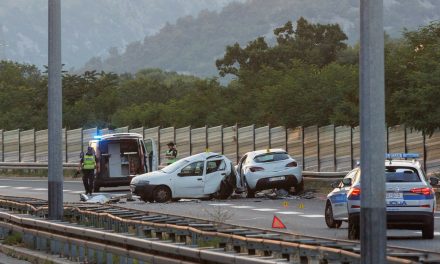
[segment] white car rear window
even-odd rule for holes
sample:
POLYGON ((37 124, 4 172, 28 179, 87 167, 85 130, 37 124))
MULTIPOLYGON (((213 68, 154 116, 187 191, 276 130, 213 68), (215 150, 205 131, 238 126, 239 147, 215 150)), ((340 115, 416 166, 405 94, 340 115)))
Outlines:
POLYGON ((286 153, 279 152, 277 153, 266 153, 255 157, 254 160, 257 163, 262 163, 278 161, 289 159, 291 157, 286 153))

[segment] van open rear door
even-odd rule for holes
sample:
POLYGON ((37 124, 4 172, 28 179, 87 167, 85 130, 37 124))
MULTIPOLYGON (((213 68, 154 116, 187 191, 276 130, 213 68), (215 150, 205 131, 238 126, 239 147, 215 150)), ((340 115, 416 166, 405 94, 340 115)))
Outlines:
POLYGON ((144 140, 144 144, 147 156, 146 159, 146 161, 148 172, 155 171, 158 169, 158 152, 155 141, 153 139, 149 138, 145 139, 144 140))

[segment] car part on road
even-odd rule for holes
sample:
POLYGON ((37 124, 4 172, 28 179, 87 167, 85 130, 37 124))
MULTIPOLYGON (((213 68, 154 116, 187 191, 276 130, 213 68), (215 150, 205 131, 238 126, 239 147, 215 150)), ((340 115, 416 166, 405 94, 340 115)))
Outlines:
MULTIPOLYGON (((217 258, 226 259, 227 263, 252 263, 250 262, 236 262, 227 255, 235 252, 232 256, 249 256, 243 253, 254 254, 254 261, 261 260, 272 261, 277 260, 279 264, 288 261, 297 262, 311 260, 318 261, 355 263, 359 262, 360 253, 359 242, 302 235, 284 231, 265 230, 260 228, 239 226, 193 218, 175 215, 129 209, 114 205, 109 205, 83 204, 65 204, 66 217, 80 225, 78 229, 82 236, 87 234, 86 230, 90 227, 104 228, 109 235, 115 233, 128 241, 134 236, 143 235, 137 239, 144 240, 146 235, 148 241, 156 241, 167 240, 169 250, 184 250, 187 245, 201 246, 205 249, 199 249, 195 248, 197 257, 202 255, 208 244, 213 246, 212 250, 217 253, 217 258), (258 258, 264 254, 265 258, 258 258)), ((20 213, 30 213, 43 217, 47 215, 47 202, 43 200, 26 198, 0 196, 0 207, 20 213)), ((412 261, 423 262, 435 261, 440 259, 440 253, 399 247, 389 246, 387 251, 389 263, 412 263, 412 261)), ((129 243, 125 246, 131 247, 129 243)))

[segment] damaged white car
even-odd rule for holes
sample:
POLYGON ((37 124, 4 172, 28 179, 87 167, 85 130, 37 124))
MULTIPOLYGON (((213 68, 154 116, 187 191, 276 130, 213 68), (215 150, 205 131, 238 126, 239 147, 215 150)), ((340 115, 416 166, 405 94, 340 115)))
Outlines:
POLYGON ((204 198, 208 199, 212 198, 227 199, 233 192, 236 185, 236 175, 231 161, 227 157, 216 153, 208 152, 191 156, 180 160, 158 171, 153 172, 140 175, 132 179, 130 186, 131 191, 134 195, 138 195, 142 200, 152 202, 165 202, 182 198, 204 198))

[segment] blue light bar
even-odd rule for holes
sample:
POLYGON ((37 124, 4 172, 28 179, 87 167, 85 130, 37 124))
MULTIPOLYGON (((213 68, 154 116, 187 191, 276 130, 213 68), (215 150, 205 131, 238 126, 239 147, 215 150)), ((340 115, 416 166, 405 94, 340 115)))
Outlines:
POLYGON ((420 155, 416 153, 387 153, 386 155, 386 159, 416 159, 420 157, 420 155))
POLYGON ((94 139, 98 139, 98 140, 102 139, 102 136, 100 135, 96 135, 95 134, 94 139))

